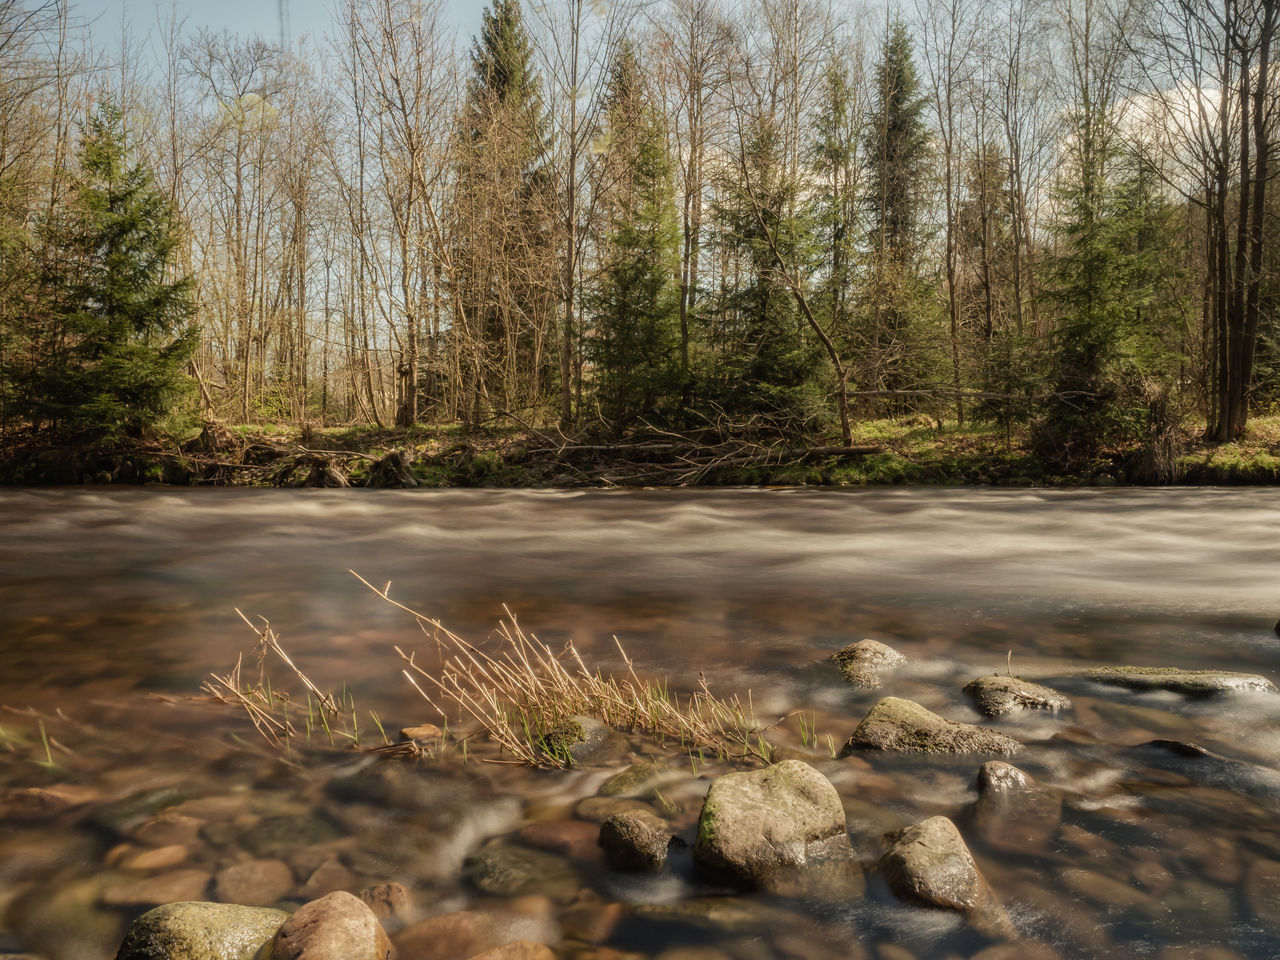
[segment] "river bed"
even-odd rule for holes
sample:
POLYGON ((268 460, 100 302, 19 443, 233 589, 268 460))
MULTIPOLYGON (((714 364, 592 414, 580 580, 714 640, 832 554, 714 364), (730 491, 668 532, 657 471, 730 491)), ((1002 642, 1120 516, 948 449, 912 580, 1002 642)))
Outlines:
POLYGON ((1102 687, 1079 676, 1088 667, 1113 664, 1237 670, 1279 679, 1280 491, 1265 489, 990 490, 958 489, 635 491, 300 491, 83 488, 0 492, 0 878, 0 954, 26 952, 52 960, 111 958, 128 921, 161 899, 232 899, 236 877, 263 880, 242 864, 278 864, 274 900, 297 904, 320 892, 400 884, 407 898, 385 916, 405 960, 443 960, 450 945, 441 917, 469 916, 485 930, 456 950, 508 933, 551 943, 563 958, 811 958, 1190 957, 1212 945, 1221 957, 1280 957, 1280 694, 1243 692, 1204 700, 1102 687), (325 742, 278 752, 259 738, 243 713, 199 698, 200 683, 245 655, 252 671, 256 636, 235 612, 266 620, 320 688, 341 692, 360 718, 365 746, 412 723, 446 724, 401 676, 397 643, 430 670, 436 649, 411 618, 372 594, 350 570, 465 637, 485 643, 507 607, 527 630, 556 647, 570 639, 594 668, 625 670, 616 636, 642 676, 689 692, 702 674, 715 694, 747 698, 780 745, 808 757, 840 790, 857 856, 871 870, 890 831, 939 813, 955 820, 1024 942, 1014 949, 988 942, 947 914, 903 905, 872 879, 862 899, 746 894, 710 882, 679 856, 660 877, 637 879, 606 869, 593 842, 591 796, 634 756, 659 755, 688 774, 647 804, 692 840, 702 791, 723 768, 635 738, 610 761, 564 771, 536 771, 447 751, 438 759, 404 762, 325 742), (1057 813, 1013 836, 982 815, 972 783, 982 757, 832 756, 880 695, 906 696, 953 720, 988 723, 1027 744, 1013 761, 1059 798, 1057 813), (1008 671, 1055 685, 1073 698, 1072 710, 984 721, 960 688, 979 675, 1008 671), (843 683, 829 655, 864 636, 888 643, 911 659, 876 691, 843 683), (490 849, 545 854, 526 885, 477 882, 467 859, 490 849), (1198 744, 1215 755, 1209 762, 1146 744, 1159 739, 1198 744))

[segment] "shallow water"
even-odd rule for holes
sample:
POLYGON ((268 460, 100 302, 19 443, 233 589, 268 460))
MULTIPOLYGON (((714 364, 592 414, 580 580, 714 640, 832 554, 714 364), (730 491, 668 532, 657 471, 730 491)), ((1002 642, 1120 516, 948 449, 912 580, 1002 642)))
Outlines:
MULTIPOLYGON (((856 955, 894 945, 917 957, 975 956, 987 945, 945 915, 900 905, 873 880, 864 901, 739 897, 762 921, 695 923, 645 915, 641 903, 675 904, 720 893, 680 860, 658 880, 627 879, 582 856, 569 858, 572 889, 539 897, 481 894, 457 872, 465 855, 536 820, 560 821, 601 782, 605 769, 551 773, 452 760, 414 773, 447 794, 468 795, 473 815, 437 823, 394 797, 361 798, 333 786, 361 755, 320 749, 275 757, 241 714, 190 699, 210 670, 226 671, 255 638, 234 611, 265 618, 321 687, 344 688, 363 714, 375 709, 387 729, 438 718, 401 677, 392 645, 416 646, 427 664, 434 650, 407 616, 374 597, 349 568, 470 639, 487 636, 507 604, 526 628, 550 643, 572 638, 593 664, 620 669, 615 634, 643 674, 689 690, 703 671, 716 693, 748 695, 762 719, 802 710, 818 728, 816 762, 839 787, 858 853, 870 867, 883 849, 883 832, 938 813, 954 818, 1023 935, 1068 956, 1158 956, 1176 946, 1215 943, 1246 957, 1280 957, 1280 695, 1238 694, 1204 701, 1102 688, 1075 675, 1099 663, 1210 667, 1280 676, 1280 644, 1271 628, 1280 612, 1280 490, 1001 491, 982 489, 646 491, 615 492, 0 490, 0 744, 10 823, 0 825, 0 950, 33 950, 51 959, 110 957, 123 923, 146 907, 139 881, 185 871, 190 886, 263 849, 291 867, 297 902, 318 865, 337 863, 348 886, 395 879, 415 895, 414 917, 461 909, 532 912, 537 935, 577 958, 597 948, 654 955, 693 943, 737 957, 856 955), (1066 714, 1025 714, 994 724, 1029 744, 1014 761, 1062 798, 1061 823, 1010 839, 974 811, 973 776, 981 758, 824 757, 825 736, 840 744, 879 695, 905 695, 954 720, 979 720, 960 687, 1009 666, 1022 677, 1045 678, 1076 701, 1066 714), (102 806, 143 790, 172 787, 202 832, 160 845, 139 841, 136 824, 103 823, 102 806), (913 659, 877 692, 848 689, 823 658, 863 636, 886 641, 913 659), (61 783, 82 789, 84 802, 54 815, 17 811, 13 790, 61 783), (1235 762, 1193 760, 1141 745, 1157 737, 1194 742, 1235 762), (325 834, 266 842, 251 831, 286 816, 325 834), (182 847, 185 859, 154 871, 127 866, 142 848, 182 847), (69 938, 63 909, 82 920, 69 938), (604 919, 584 934, 584 915, 604 919)), ((704 784, 692 772, 666 815, 689 832, 704 784)), ((794 717, 776 736, 803 749, 794 717)))

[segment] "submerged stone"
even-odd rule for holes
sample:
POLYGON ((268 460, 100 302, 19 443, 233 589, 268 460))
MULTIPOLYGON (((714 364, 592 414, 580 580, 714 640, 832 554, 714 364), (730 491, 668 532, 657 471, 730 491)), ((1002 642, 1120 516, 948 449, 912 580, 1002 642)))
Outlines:
POLYGON ((617 753, 621 738, 617 733, 596 719, 585 716, 573 716, 555 725, 542 736, 541 747, 552 758, 567 765, 603 760, 617 753))
POLYGON ((155 907, 131 923, 115 960, 251 960, 290 916, 284 911, 259 907, 201 902, 178 902, 155 907))
POLYGON ((1125 666, 1101 668, 1086 672, 1086 677, 1095 682, 1139 691, 1166 690, 1192 696, 1208 696, 1225 692, 1240 691, 1276 692, 1276 687, 1270 680, 1258 675, 1228 671, 1200 670, 1183 670, 1178 668, 1125 666))
POLYGON ((660 761, 644 760, 635 763, 607 779, 596 792, 601 796, 640 797, 650 797, 656 789, 688 778, 688 773, 660 761))
POLYGON ((667 822, 649 811, 630 811, 613 815, 602 824, 599 833, 599 843, 610 866, 614 869, 627 872, 659 872, 665 864, 670 845, 676 839, 667 822))
POLYGON ((880 674, 893 669, 907 661, 906 657, 886 644, 870 639, 865 639, 848 645, 833 655, 832 659, 838 664, 843 678, 853 685, 872 689, 880 687, 882 682, 880 674))
POLYGON ((819 772, 800 760, 787 760, 761 770, 723 775, 713 783, 705 799, 700 815, 694 857, 699 863, 748 885, 764 886, 778 873, 805 865, 811 858, 826 859, 838 848, 849 848, 844 810, 835 787, 819 772))
POLYGON ((468 857, 463 868, 464 877, 479 891, 493 896, 512 897, 536 893, 567 902, 577 891, 580 884, 579 876, 572 866, 560 857, 543 851, 503 844, 493 844, 468 857))
POLYGON ((994 848, 1012 852, 1035 852, 1047 849, 1062 820, 1061 798, 1054 792, 1037 785, 1034 779, 1010 764, 1000 761, 989 761, 980 768, 977 780, 979 798, 973 810, 973 825, 977 833, 994 848))
POLYGON ((1013 927, 1006 913, 995 899, 954 823, 945 817, 937 816, 908 827, 893 838, 893 845, 880 861, 880 867, 892 891, 903 900, 923 906, 960 912, 977 929, 989 935, 1012 936, 1013 927))
POLYGON ((964 692, 970 695, 979 711, 990 717, 996 717, 1013 711, 1025 709, 1041 709, 1055 711, 1071 709, 1071 701, 1065 696, 1050 688, 1021 678, 1003 675, 991 675, 976 679, 964 687, 964 692))
POLYGON ((995 731, 974 725, 946 720, 913 701, 890 697, 879 700, 865 716, 844 746, 845 755, 857 750, 865 749, 916 753, 992 753, 1007 755, 1017 752, 1023 746, 1017 740, 995 731))

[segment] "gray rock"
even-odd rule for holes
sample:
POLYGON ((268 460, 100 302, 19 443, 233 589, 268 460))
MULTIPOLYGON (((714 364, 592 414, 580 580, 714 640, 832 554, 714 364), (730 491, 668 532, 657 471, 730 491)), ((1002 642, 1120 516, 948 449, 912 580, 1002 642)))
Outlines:
POLYGON ((655 872, 661 870, 666 861, 669 846, 675 838, 667 822, 648 811, 630 811, 616 814, 605 821, 599 832, 599 845, 603 848, 607 862, 614 869, 627 872, 655 872))
POLYGON ((339 837, 338 831, 324 820, 304 815, 283 815, 264 819, 247 831, 241 838, 241 844, 259 858, 273 858, 288 854, 301 847, 331 842, 339 837))
POLYGON ((970 695, 979 711, 990 717, 996 717, 1013 711, 1025 709, 1066 710, 1071 708, 1071 701, 1067 697, 1048 687, 1019 678, 1005 675, 991 675, 976 679, 965 686, 963 691, 970 695))
POLYGON ((893 838, 893 845, 880 862, 880 867, 892 891, 904 901, 927 907, 960 912, 977 929, 989 935, 1007 937, 1013 934, 1012 925, 1003 909, 994 898, 957 828, 948 818, 937 816, 908 827, 893 838))
POLYGON ((635 763, 606 780, 597 791, 599 796, 610 797, 647 797, 652 795, 654 790, 666 785, 684 780, 689 777, 689 773, 659 761, 645 760, 635 763))
POLYGON ((844 811, 836 789, 821 773, 799 760, 788 760, 761 770, 724 775, 713 783, 702 806, 694 855, 698 862, 748 885, 764 886, 777 874, 806 864, 811 859, 822 860, 849 848, 844 811))
POLYGON ((863 749, 919 753, 990 753, 1009 755, 1021 750, 1021 744, 1013 738, 979 726, 946 720, 914 702, 898 698, 883 698, 875 704, 862 720, 843 748, 845 755, 863 749))
POLYGON ((269 950, 264 953, 265 960, 388 960, 392 953, 392 947, 388 937, 368 905, 352 894, 339 891, 306 904, 284 922, 276 933, 269 950))
POLYGON ((993 760, 983 763, 979 770, 976 781, 976 788, 980 796, 984 796, 1028 790, 1036 786, 1036 781, 1022 770, 1006 762, 993 760))
POLYGON ((537 893, 562 901, 567 901, 575 895, 580 885, 579 875, 565 860, 547 852, 502 844, 493 844, 482 849, 467 859, 463 867, 463 874, 468 881, 481 892, 495 896, 511 897, 537 893))
POLYGON ((1174 668, 1125 666, 1094 669, 1087 672, 1085 677, 1096 682, 1138 691, 1165 690, 1196 697, 1208 696, 1231 691, 1253 691, 1276 692, 1276 687, 1270 680, 1258 675, 1226 671, 1201 670, 1197 671, 1174 668))
POLYGON ((599 721, 587 716, 573 716, 555 725, 542 736, 541 745, 546 754, 558 762, 568 765, 603 760, 614 756, 621 750, 621 737, 614 731, 599 721))
POLYGON ((283 911, 258 907, 200 902, 176 902, 157 907, 145 913, 131 924, 115 960, 251 960, 290 916, 283 911))
POLYGON ((889 646, 874 640, 865 639, 848 645, 833 655, 832 659, 837 663, 844 678, 853 685, 872 689, 880 687, 882 682, 880 674, 889 671, 906 662, 907 658, 889 646))

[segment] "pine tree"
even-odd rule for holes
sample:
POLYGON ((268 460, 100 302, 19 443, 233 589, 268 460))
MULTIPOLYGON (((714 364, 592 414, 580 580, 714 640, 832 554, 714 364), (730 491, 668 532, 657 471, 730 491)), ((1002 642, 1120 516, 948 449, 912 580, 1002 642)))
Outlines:
POLYGON ((593 391, 603 417, 618 431, 640 416, 661 416, 664 401, 671 397, 679 379, 679 338, 678 239, 671 165, 660 120, 645 87, 633 46, 621 44, 612 68, 606 104, 607 127, 599 137, 603 158, 598 202, 605 226, 599 252, 601 263, 588 305, 595 323, 587 344, 587 355, 594 368, 593 391))
POLYGON ((60 435, 91 441, 137 436, 157 426, 172 411, 189 385, 184 371, 196 344, 191 278, 174 276, 179 234, 173 210, 144 165, 131 161, 122 112, 106 102, 86 122, 79 158, 79 177, 67 206, 42 227, 38 292, 25 306, 18 349, 10 355, 10 373, 20 410, 36 427, 47 426, 60 435))

